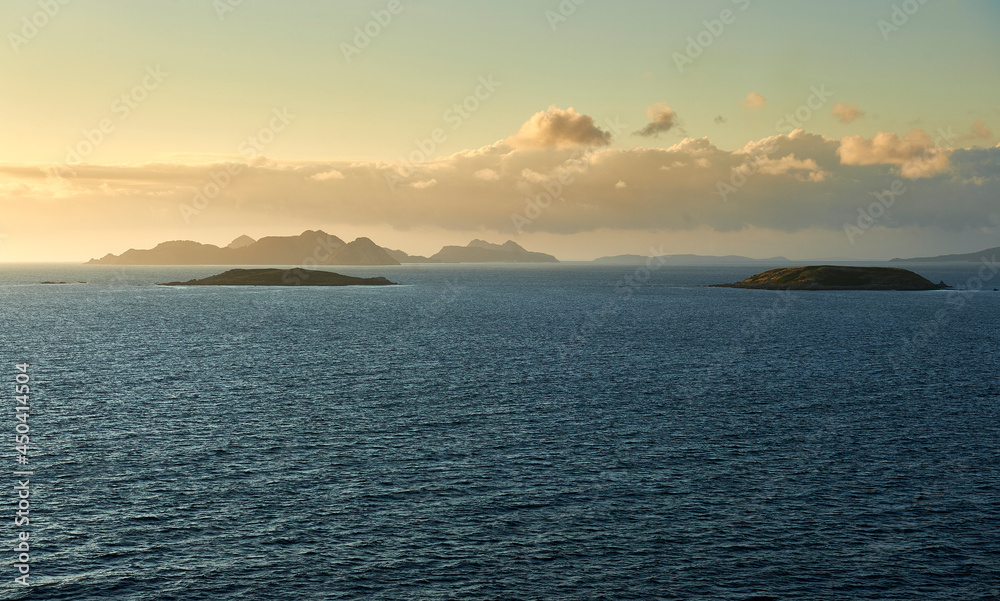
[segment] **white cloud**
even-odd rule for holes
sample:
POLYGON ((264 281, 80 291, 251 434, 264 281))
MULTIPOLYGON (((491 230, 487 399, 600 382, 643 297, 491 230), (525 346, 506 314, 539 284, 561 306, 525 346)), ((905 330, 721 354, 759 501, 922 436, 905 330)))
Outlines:
POLYGON ((864 111, 861 111, 858 105, 851 105, 841 102, 835 104, 831 110, 831 115, 839 119, 841 123, 847 124, 861 118, 865 115, 864 111))
POLYGON ((742 102, 744 107, 750 110, 756 110, 764 107, 767 103, 766 98, 760 94, 751 92, 745 98, 742 102))
POLYGON ((929 177, 950 170, 949 154, 947 150, 937 147, 930 135, 921 129, 915 129, 901 137, 892 133, 881 132, 871 139, 867 139, 861 136, 849 136, 842 139, 838 153, 844 165, 898 165, 902 176, 912 178, 929 177))
POLYGON ((310 179, 318 181, 340 180, 344 179, 343 173, 335 169, 330 169, 330 170, 319 173, 312 175, 310 179))
POLYGON ((803 172, 798 175, 811 181, 820 182, 824 180, 828 174, 820 168, 814 159, 801 160, 796 158, 794 154, 777 159, 765 158, 758 163, 760 173, 770 175, 784 175, 793 172, 803 172))
POLYGON ((498 181, 500 178, 500 174, 496 171, 492 169, 480 169, 473 174, 478 179, 485 181, 498 181))
POLYGON ((591 117, 577 112, 573 107, 564 110, 551 105, 548 110, 536 113, 522 126, 517 134, 506 139, 506 143, 513 147, 526 149, 537 148, 600 147, 610 144, 611 134, 598 128, 591 117))

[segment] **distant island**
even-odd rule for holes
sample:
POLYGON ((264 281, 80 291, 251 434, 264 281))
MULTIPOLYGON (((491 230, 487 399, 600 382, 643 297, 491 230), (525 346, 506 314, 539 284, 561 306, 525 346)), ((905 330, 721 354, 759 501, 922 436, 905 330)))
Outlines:
POLYGON ((543 253, 528 251, 516 243, 510 240, 501 245, 493 244, 479 239, 471 241, 466 247, 454 246, 444 246, 441 251, 430 257, 429 262, 448 263, 482 263, 486 262, 509 263, 554 263, 559 261, 554 256, 543 253))
POLYGON ((997 254, 1000 254, 1000 247, 996 247, 973 253, 944 255, 930 257, 906 258, 894 258, 889 262, 919 262, 923 263, 940 262, 978 262, 985 259, 995 262, 997 254))
POLYGON ((738 265, 748 263, 790 263, 789 259, 780 256, 763 259, 756 259, 737 255, 717 256, 711 256, 688 254, 683 254, 652 256, 628 254, 613 256, 601 257, 591 262, 606 265, 620 265, 627 266, 644 264, 648 261, 654 261, 662 265, 738 265))
POLYGON ((908 291, 937 290, 949 288, 944 282, 936 284, 913 272, 898 268, 839 266, 824 265, 820 266, 805 266, 773 269, 757 274, 738 283, 717 285, 715 287, 724 287, 771 290, 855 290, 908 291))
POLYGON ((130 249, 120 255, 108 254, 99 259, 92 259, 86 264, 123 265, 363 265, 399 265, 405 263, 480 263, 484 262, 519 263, 558 262, 552 255, 529 251, 510 240, 501 245, 473 239, 466 247, 446 246, 430 258, 410 255, 402 251, 384 248, 364 236, 348 243, 321 230, 308 230, 297 236, 272 236, 256 240, 244 234, 225 247, 185 240, 164 242, 151 249, 130 249))
POLYGON ((173 241, 161 243, 152 249, 144 250, 131 249, 120 255, 109 254, 99 259, 92 259, 87 264, 134 265, 295 265, 306 264, 329 265, 396 265, 400 264, 369 238, 360 237, 349 243, 325 232, 308 230, 297 236, 280 237, 276 236, 254 240, 248 236, 241 236, 225 247, 189 241, 173 241))
POLYGON ((294 269, 233 269, 217 275, 181 282, 162 283, 157 285, 170 286, 348 286, 363 285, 368 286, 397 285, 384 277, 359 278, 326 271, 292 268, 294 269))

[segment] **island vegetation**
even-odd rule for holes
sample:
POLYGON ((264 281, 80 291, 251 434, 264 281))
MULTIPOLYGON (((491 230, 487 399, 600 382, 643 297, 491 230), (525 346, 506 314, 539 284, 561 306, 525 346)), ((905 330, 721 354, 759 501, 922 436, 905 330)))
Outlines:
POLYGON ((397 285, 384 277, 359 278, 326 271, 293 268, 291 269, 234 269, 209 277, 181 282, 172 282, 158 284, 166 286, 348 286, 363 285, 368 286, 397 285))
POLYGON ((898 268, 843 266, 822 265, 779 268, 759 273, 738 283, 717 285, 722 287, 774 290, 880 290, 913 291, 946 289, 950 287, 942 282, 937 284, 911 271, 898 268))

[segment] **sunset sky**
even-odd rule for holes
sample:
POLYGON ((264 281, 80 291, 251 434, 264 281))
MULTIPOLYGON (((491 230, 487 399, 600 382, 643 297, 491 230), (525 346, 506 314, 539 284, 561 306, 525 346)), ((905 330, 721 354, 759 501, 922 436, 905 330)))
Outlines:
POLYGON ((615 254, 681 253, 870 259, 973 251, 1000 245, 1000 3, 981 0, 845 0, 819 3, 784 0, 645 1, 319 0, 5 0, 0 6, 2 94, 0 98, 0 261, 79 261, 177 238, 224 245, 237 236, 287 235, 318 228, 346 239, 367 235, 382 245, 424 255, 477 237, 500 243, 508 239, 568 261, 615 254))

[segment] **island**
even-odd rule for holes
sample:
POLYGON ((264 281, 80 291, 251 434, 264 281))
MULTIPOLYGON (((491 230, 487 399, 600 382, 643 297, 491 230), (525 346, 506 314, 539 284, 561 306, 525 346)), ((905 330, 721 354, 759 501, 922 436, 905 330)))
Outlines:
POLYGON ((648 262, 655 261, 660 265, 706 266, 723 265, 737 265, 758 263, 771 264, 792 263, 789 259, 782 256, 760 259, 736 255, 718 256, 686 254, 672 254, 653 256, 628 254, 624 255, 607 256, 594 259, 592 263, 604 265, 627 266, 648 264, 648 262))
POLYGON ((456 246, 445 246, 428 260, 432 262, 445 263, 557 263, 558 259, 551 255, 539 252, 528 251, 510 239, 503 244, 495 244, 476 239, 464 247, 456 246))
POLYGON ((912 291, 937 290, 950 288, 943 282, 936 284, 917 274, 908 270, 897 268, 820 265, 779 268, 759 273, 738 283, 715 285, 721 287, 772 290, 857 290, 912 291))
POLYGON ((397 285, 384 277, 361 278, 349 276, 327 271, 311 270, 298 268, 291 269, 233 269, 217 275, 181 282, 159 283, 164 286, 347 286, 364 285, 368 286, 397 285))
POLYGON ((369 238, 361 237, 349 243, 321 230, 308 230, 297 236, 269 236, 256 240, 243 234, 224 247, 184 240, 163 242, 151 249, 130 249, 120 255, 108 254, 99 259, 91 259, 87 264, 128 265, 234 265, 246 266, 269 265, 298 265, 309 259, 321 265, 399 265, 400 263, 369 238))
POLYGON ((187 240, 177 240, 162 242, 150 249, 130 249, 119 255, 107 254, 100 258, 93 258, 86 264, 121 265, 198 265, 265 266, 297 265, 306 260, 314 260, 316 265, 397 265, 409 263, 555 263, 559 260, 549 254, 529 251, 509 240, 503 244, 494 244, 481 240, 474 240, 466 246, 446 246, 429 258, 379 246, 369 238, 360 237, 349 243, 321 230, 308 230, 297 236, 269 236, 257 240, 247 235, 241 235, 224 247, 187 240))
POLYGON ((980 261, 996 263, 996 256, 1000 251, 1000 247, 994 247, 979 252, 960 254, 943 255, 928 257, 906 258, 895 258, 890 261, 892 262, 934 263, 939 262, 980 262, 980 261))

